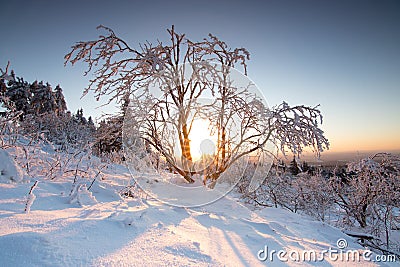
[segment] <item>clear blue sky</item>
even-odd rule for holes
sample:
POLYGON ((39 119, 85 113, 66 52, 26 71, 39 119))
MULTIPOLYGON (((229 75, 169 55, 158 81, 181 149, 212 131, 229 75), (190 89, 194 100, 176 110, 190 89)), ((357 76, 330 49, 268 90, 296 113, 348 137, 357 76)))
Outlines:
MULTIPOLYGON (((167 39, 166 29, 174 24, 177 31, 187 34, 191 39, 200 40, 211 32, 233 47, 245 47, 250 51, 249 76, 263 92, 270 106, 276 105, 284 100, 291 104, 320 105, 325 118, 323 128, 331 142, 333 151, 376 149, 400 149, 400 1, 221 1, 34 1, 15 1, 1 2, 0 21, 2 28, 2 37, 0 43, 0 64, 3 68, 9 60, 17 75, 28 81, 39 80, 49 81, 54 87, 59 84, 63 87, 69 109, 75 111, 82 106, 86 115, 97 117, 101 111, 94 108, 100 104, 89 95, 80 101, 82 90, 87 84, 88 78, 83 77, 83 65, 63 67, 63 57, 77 41, 93 39, 99 35, 96 26, 102 24, 111 27, 119 35, 134 45, 146 40, 153 41, 167 39)), ((110 112, 113 108, 105 108, 104 112, 110 112)))

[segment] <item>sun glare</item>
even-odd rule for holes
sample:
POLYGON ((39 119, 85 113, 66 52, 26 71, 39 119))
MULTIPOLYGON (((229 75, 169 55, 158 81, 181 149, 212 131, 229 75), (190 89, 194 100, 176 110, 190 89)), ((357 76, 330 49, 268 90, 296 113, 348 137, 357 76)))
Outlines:
POLYGON ((198 119, 193 122, 191 131, 189 135, 189 139, 191 140, 191 152, 193 160, 196 161, 200 159, 204 155, 210 155, 214 154, 216 150, 217 138, 215 135, 210 135, 210 124, 208 120, 204 119, 198 119))

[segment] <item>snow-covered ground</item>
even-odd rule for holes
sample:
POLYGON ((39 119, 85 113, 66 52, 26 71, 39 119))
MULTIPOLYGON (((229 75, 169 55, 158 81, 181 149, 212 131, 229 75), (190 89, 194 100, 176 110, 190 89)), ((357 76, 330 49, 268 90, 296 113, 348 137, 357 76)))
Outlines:
MULTIPOLYGON (((98 179, 88 191, 91 180, 80 182, 78 186, 73 186, 73 176, 54 179, 40 179, 36 187, 29 193, 36 179, 17 182, 1 178, 0 189, 0 266, 288 266, 302 265, 323 266, 374 266, 383 264, 364 260, 363 255, 375 260, 377 254, 365 254, 365 249, 339 230, 321 222, 280 209, 270 208, 255 210, 247 206, 233 193, 209 205, 195 208, 183 208, 170 206, 136 192, 136 197, 121 198, 120 191, 133 182, 127 168, 120 165, 111 165, 104 173, 103 179, 98 179), (325 251, 324 261, 295 261, 295 259, 314 250, 318 260, 325 251), (339 256, 356 249, 361 262, 341 261, 339 256), (348 242, 341 255, 336 242, 342 238, 348 242), (30 210, 29 214, 25 211, 28 201, 30 210)), ((12 161, 8 161, 6 166, 16 174, 21 170, 11 169, 12 161)), ((9 160, 4 152, 3 160, 9 160)))

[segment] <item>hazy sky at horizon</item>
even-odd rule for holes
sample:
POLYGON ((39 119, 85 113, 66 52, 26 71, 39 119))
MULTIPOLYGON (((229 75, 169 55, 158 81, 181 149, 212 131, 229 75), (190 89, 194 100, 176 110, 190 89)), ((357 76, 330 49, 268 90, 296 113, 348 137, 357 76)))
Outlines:
MULTIPOLYGON (((44 1, 21 1, 17 0, 1 3, 0 22, 2 26, 2 38, 0 42, 0 67, 4 67, 9 59, 17 75, 28 81, 41 80, 48 81, 54 87, 59 84, 63 87, 69 109, 75 111, 82 106, 85 114, 97 117, 101 111, 94 108, 100 104, 90 95, 80 100, 83 88, 87 85, 88 78, 83 76, 83 65, 63 67, 63 58, 75 42, 96 38, 100 32, 95 29, 100 23, 113 28, 117 34, 134 46, 147 40, 154 42, 158 39, 162 41, 168 38, 166 31, 173 23, 177 32, 185 33, 192 40, 201 40, 209 33, 213 33, 233 47, 245 47, 250 51, 249 76, 263 92, 271 107, 285 101, 291 104, 319 105, 325 117, 323 127, 331 143, 331 151, 349 151, 375 149, 400 149, 400 1, 174 1, 44 1)), ((110 113, 111 107, 103 110, 110 113)))

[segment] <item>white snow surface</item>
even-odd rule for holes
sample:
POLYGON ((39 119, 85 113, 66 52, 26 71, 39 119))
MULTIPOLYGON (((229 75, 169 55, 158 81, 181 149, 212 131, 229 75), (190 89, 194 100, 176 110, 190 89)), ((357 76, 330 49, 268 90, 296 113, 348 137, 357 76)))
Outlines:
POLYGON ((30 208, 30 213, 24 213, 29 191, 34 182, 16 183, 2 180, 0 184, 0 266, 296 266, 378 266, 372 262, 347 262, 333 261, 328 258, 320 262, 281 262, 275 257, 273 261, 260 261, 257 257, 257 253, 266 246, 271 250, 299 251, 308 250, 322 251, 331 248, 337 249, 336 242, 339 238, 347 239, 349 249, 362 252, 364 248, 339 230, 321 222, 282 209, 270 208, 255 210, 241 202, 237 196, 230 194, 211 204, 195 208, 185 208, 169 206, 151 198, 123 198, 117 193, 132 181, 127 169, 120 165, 114 165, 106 173, 103 179, 95 182, 89 191, 87 184, 72 185, 73 177, 51 180, 42 179, 34 190, 36 198, 30 208))

